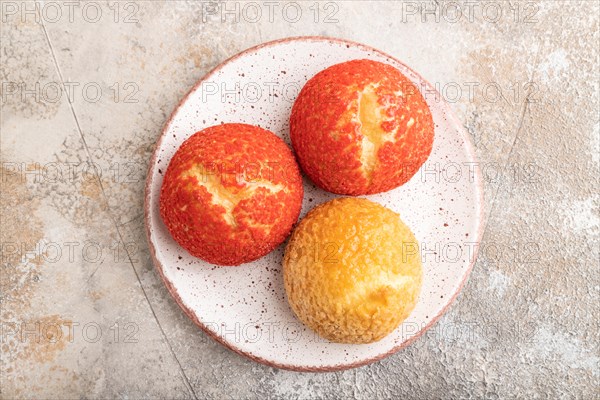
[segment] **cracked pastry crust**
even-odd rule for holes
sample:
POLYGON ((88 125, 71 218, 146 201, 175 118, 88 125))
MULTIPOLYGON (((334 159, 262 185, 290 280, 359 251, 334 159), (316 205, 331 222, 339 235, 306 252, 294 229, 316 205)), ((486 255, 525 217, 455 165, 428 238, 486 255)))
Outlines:
POLYGON ((196 133, 184 142, 173 157, 165 174, 160 197, 160 211, 162 219, 175 240, 191 254, 208 262, 220 265, 237 265, 257 259, 268 253, 284 241, 299 216, 303 195, 302 179, 294 157, 287 145, 273 133, 261 128, 245 124, 224 124, 205 129, 196 133))
POLYGON ((415 85, 397 69, 384 63, 364 59, 346 62, 332 66, 320 72, 310 79, 302 89, 293 107, 290 120, 290 133, 293 146, 303 170, 319 187, 334 193, 348 195, 360 195, 384 192, 404 184, 415 174, 431 153, 434 137, 434 127, 431 114, 425 100, 415 85))
POLYGON ((418 243, 410 229, 402 222, 398 214, 378 204, 362 198, 338 198, 314 208, 296 227, 287 246, 283 263, 284 283, 287 297, 293 311, 302 322, 330 341, 342 343, 370 343, 381 339, 396 329, 415 307, 422 284, 422 268, 418 243))

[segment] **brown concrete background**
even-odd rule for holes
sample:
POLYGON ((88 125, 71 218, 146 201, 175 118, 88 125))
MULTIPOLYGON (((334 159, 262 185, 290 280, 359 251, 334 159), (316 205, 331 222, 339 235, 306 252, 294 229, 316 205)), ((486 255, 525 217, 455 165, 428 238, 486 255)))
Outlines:
POLYGON ((599 396, 599 232, 599 3, 592 1, 491 1, 474 6, 468 2, 352 1, 320 2, 317 17, 313 2, 297 2, 303 17, 295 23, 293 11, 281 13, 288 2, 276 2, 272 20, 264 2, 256 2, 264 15, 256 21, 244 2, 229 2, 234 12, 221 21, 222 5, 217 3, 215 16, 200 2, 166 1, 113 2, 93 1, 73 9, 58 1, 58 7, 37 3, 3 1, 0 32, 1 118, 1 312, 2 330, 0 380, 0 398, 166 398, 345 397, 448 398, 467 397, 506 398, 595 398, 599 396), (484 171, 487 222, 479 259, 461 296, 437 326, 410 347, 382 361, 363 368, 336 373, 302 374, 265 367, 240 357, 209 339, 182 314, 153 269, 144 235, 143 194, 146 166, 162 126, 187 89, 210 69, 241 50, 269 40, 298 35, 328 35, 366 43, 402 59, 440 89, 472 137, 484 171), (65 83, 73 86, 71 103, 67 97, 65 83), (102 97, 93 102, 98 86, 102 97))

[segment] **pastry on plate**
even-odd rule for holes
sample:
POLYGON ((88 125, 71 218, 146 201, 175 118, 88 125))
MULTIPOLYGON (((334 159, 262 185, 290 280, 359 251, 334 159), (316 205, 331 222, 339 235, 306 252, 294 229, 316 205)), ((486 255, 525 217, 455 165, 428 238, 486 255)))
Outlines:
POLYGON ((283 262, 284 284, 288 300, 293 311, 300 320, 328 340, 341 343, 369 343, 380 340, 397 328, 402 321, 406 319, 416 305, 422 282, 422 268, 418 243, 410 229, 403 223, 398 214, 383 206, 363 198, 338 198, 318 206, 308 213, 296 227, 287 246, 283 262))
POLYGON ((220 265, 237 265, 257 259, 267 254, 284 241, 299 216, 303 195, 302 179, 292 152, 282 140, 270 131, 247 124, 231 123, 210 127, 194 134, 182 144, 173 157, 165 173, 160 196, 160 215, 175 241, 191 254, 208 262, 220 265))
POLYGON ((318 73, 305 84, 293 106, 290 121, 290 133, 293 147, 303 170, 317 186, 334 193, 352 196, 385 192, 404 184, 415 174, 431 153, 434 137, 434 126, 431 113, 425 100, 418 89, 409 79, 393 66, 372 60, 360 59, 334 65, 318 73))

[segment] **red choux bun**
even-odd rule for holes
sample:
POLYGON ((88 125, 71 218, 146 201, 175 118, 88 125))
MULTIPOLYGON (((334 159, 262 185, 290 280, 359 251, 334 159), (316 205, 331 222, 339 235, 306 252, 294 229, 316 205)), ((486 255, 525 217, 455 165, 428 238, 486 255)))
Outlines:
POLYGON ((405 183, 415 174, 431 153, 434 137, 434 126, 431 114, 425 100, 415 85, 397 69, 387 64, 370 60, 362 59, 334 65, 318 73, 305 84, 293 106, 290 121, 290 132, 293 147, 303 170, 317 186, 334 193, 354 196, 384 192, 395 188, 405 183))
POLYGON ((172 158, 165 174, 160 195, 160 215, 174 239, 191 254, 208 262, 220 265, 237 265, 257 259, 267 254, 284 241, 290 232, 299 215, 303 197, 302 180, 298 166, 291 151, 283 141, 270 131, 246 124, 232 123, 210 127, 196 133, 184 142, 172 158))

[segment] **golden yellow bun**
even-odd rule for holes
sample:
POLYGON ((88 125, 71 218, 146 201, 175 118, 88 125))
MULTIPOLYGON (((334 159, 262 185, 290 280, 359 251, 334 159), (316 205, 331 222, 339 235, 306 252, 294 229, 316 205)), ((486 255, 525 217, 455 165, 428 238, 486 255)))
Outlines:
POLYGON ((341 343, 368 343, 380 340, 397 328, 415 307, 422 283, 422 269, 418 244, 411 230, 403 223, 398 214, 374 202, 360 198, 338 198, 316 207, 303 219, 294 231, 286 250, 283 263, 285 290, 292 309, 300 320, 328 340, 341 343))

